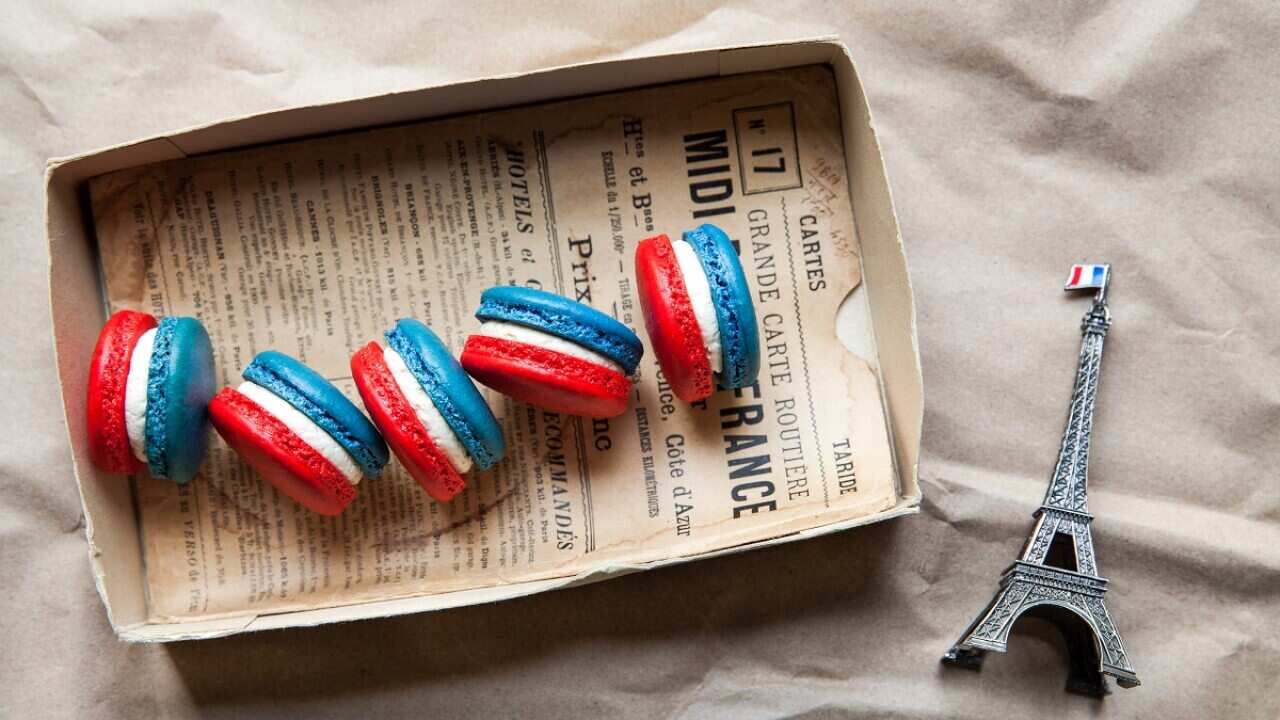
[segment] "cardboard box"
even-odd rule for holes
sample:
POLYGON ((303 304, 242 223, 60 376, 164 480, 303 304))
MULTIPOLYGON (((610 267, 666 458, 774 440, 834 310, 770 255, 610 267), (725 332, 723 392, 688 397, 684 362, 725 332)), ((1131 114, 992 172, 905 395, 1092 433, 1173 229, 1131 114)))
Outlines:
POLYGON ((668 55, 577 65, 328 104, 262 113, 49 162, 46 177, 46 219, 50 258, 50 301, 58 371, 95 581, 116 632, 125 641, 158 641, 213 637, 251 630, 298 626, 447 608, 509 598, 603 579, 614 575, 820 535, 917 511, 920 497, 916 474, 922 415, 921 382, 912 295, 896 218, 867 102, 847 48, 833 39, 818 39, 778 44, 714 49, 668 55), (682 81, 816 64, 829 65, 837 85, 854 221, 861 249, 862 285, 848 302, 863 303, 871 325, 857 332, 870 345, 864 352, 879 374, 900 491, 895 506, 853 521, 830 523, 762 541, 704 553, 637 564, 606 564, 576 575, 466 590, 284 613, 149 623, 144 562, 137 517, 128 482, 98 472, 90 463, 85 441, 84 401, 87 366, 102 321, 103 289, 87 200, 87 181, 104 173, 213 152, 348 131, 682 81))

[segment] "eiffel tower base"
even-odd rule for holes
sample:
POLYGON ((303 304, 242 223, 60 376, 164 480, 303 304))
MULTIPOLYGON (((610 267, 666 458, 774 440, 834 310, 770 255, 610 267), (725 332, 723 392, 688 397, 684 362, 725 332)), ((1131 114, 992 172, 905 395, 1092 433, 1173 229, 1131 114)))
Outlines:
POLYGON ((968 628, 963 636, 941 659, 943 663, 979 672, 987 651, 1006 652, 1009 633, 1016 621, 1024 615, 1045 619, 1059 629, 1070 657, 1066 691, 1099 698, 1110 692, 1105 675, 1112 675, 1122 688, 1136 687, 1140 683, 1126 656, 1102 599, 1106 583, 1104 579, 1056 568, 1030 564, 1019 561, 1006 571, 999 591, 984 613, 968 628))

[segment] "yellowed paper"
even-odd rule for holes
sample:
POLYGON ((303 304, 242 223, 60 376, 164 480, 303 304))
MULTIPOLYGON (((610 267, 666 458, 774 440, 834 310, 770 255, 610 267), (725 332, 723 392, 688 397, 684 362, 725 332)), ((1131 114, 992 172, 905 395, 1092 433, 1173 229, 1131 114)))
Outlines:
POLYGON ((509 456, 491 471, 471 474, 467 491, 450 504, 435 504, 394 461, 381 476, 361 482, 357 499, 337 519, 315 516, 273 490, 216 439, 201 477, 185 488, 144 476, 135 479, 152 621, 259 614, 496 585, 710 551, 871 514, 892 507, 897 494, 878 381, 872 366, 842 348, 835 331, 835 312, 860 278, 834 82, 828 68, 811 67, 701 81, 196 158, 101 176, 90 184, 93 211, 110 307, 198 316, 212 335, 222 382, 233 385, 256 352, 273 348, 303 359, 359 402, 350 378, 349 355, 406 315, 427 322, 456 352, 479 323, 472 317, 482 290, 497 283, 537 286, 588 302, 645 335, 632 277, 632 256, 638 240, 714 221, 735 238, 757 304, 763 359, 759 385, 687 407, 669 392, 647 345, 629 412, 614 420, 569 419, 485 392, 506 433, 509 456))

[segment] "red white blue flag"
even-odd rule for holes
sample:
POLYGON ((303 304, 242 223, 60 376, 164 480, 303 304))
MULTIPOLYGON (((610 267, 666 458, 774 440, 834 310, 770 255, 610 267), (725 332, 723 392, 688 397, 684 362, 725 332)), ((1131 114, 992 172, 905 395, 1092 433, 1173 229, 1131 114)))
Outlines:
POLYGON ((1108 266, 1100 264, 1075 264, 1072 268, 1069 278, 1065 286, 1064 290, 1089 289, 1102 288, 1105 284, 1107 278, 1108 266))

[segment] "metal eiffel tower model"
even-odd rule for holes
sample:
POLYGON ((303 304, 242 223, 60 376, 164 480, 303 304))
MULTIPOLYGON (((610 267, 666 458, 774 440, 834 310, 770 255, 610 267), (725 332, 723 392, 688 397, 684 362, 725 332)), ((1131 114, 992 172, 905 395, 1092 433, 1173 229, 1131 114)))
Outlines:
POLYGON ((1070 410, 1057 464, 1041 506, 1033 513, 1036 523, 1019 559, 1004 572, 996 596, 943 658, 943 662, 979 671, 987 651, 1005 652, 1012 625, 1024 614, 1047 619, 1060 629, 1071 659, 1066 690, 1099 697, 1109 692, 1104 674, 1113 676, 1121 687, 1130 688, 1140 684, 1103 600, 1108 581, 1098 575, 1086 499, 1088 453, 1104 339, 1112 321, 1106 300, 1111 268, 1107 266, 1091 308, 1082 321, 1083 336, 1070 410))

